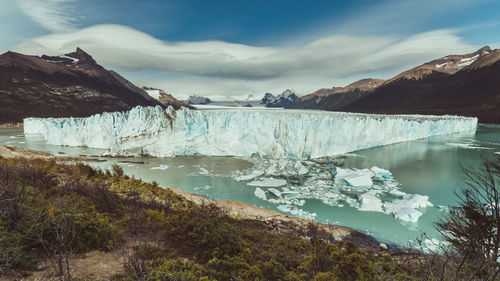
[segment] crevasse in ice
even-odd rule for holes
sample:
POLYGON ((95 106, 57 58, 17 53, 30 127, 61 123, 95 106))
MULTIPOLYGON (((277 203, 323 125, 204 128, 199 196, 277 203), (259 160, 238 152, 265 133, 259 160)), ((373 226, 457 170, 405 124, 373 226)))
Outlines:
POLYGON ((131 155, 144 154, 161 157, 182 155, 233 156, 264 156, 278 158, 310 159, 340 154, 367 148, 451 133, 475 130, 478 119, 454 116, 384 115, 316 111, 281 110, 275 111, 258 109, 254 110, 190 110, 185 108, 175 111, 170 107, 165 110, 159 107, 136 107, 129 111, 98 114, 87 118, 28 118, 24 120, 24 134, 42 134, 48 143, 57 145, 80 146, 108 149, 111 154, 131 155))

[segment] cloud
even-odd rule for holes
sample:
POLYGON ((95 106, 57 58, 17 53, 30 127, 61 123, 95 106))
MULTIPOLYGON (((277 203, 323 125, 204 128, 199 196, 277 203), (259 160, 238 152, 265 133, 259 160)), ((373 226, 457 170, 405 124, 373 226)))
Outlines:
POLYGON ((268 79, 287 76, 318 75, 333 77, 345 77, 384 69, 388 71, 404 66, 417 64, 429 59, 455 52, 472 51, 475 47, 462 42, 453 30, 438 30, 419 34, 405 38, 399 38, 392 36, 354 36, 338 35, 321 38, 300 47, 289 48, 285 47, 259 47, 216 41, 182 42, 164 42, 149 35, 128 27, 117 25, 99 25, 73 32, 48 35, 29 40, 13 48, 13 50, 33 54, 59 54, 72 51, 78 46, 89 52, 100 62, 107 66, 127 71, 154 70, 169 72, 176 72, 207 77, 216 77, 249 80, 268 79))
POLYGON ((54 32, 66 32, 74 30, 76 19, 71 16, 71 5, 77 0, 17 0, 17 4, 21 11, 39 25, 48 30, 54 32))
POLYGON ((292 87, 305 94, 321 87, 331 87, 333 83, 338 86, 375 74, 377 78, 388 78, 408 68, 445 55, 473 51, 479 47, 465 44, 455 30, 436 30, 406 37, 390 36, 354 36, 342 35, 326 36, 297 47, 260 47, 217 41, 174 42, 163 41, 129 27, 118 25, 98 25, 73 32, 59 33, 27 40, 12 49, 27 54, 48 54, 53 55, 71 52, 78 46, 90 53, 97 61, 107 67, 129 73, 133 81, 145 84, 150 82, 176 93, 239 96, 292 87), (163 73, 165 80, 149 79, 140 73, 151 69, 155 73, 163 73))

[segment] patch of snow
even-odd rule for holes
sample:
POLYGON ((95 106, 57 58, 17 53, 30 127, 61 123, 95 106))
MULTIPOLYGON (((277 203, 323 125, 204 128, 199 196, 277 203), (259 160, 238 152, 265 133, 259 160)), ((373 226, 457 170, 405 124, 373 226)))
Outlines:
POLYGON ((440 68, 440 69, 445 67, 448 63, 449 62, 444 62, 446 63, 438 64, 434 65, 438 68, 440 68))
POLYGON ((73 60, 72 61, 72 64, 75 64, 79 62, 79 59, 71 57, 64 55, 62 55, 58 57, 69 59, 73 60))
POLYGON ((159 100, 160 96, 160 90, 154 89, 156 90, 145 90, 148 94, 150 96, 157 100, 159 100))
POLYGON ((459 61, 461 62, 457 64, 459 69, 470 65, 480 56, 478 55, 476 55, 470 58, 464 58, 459 61))

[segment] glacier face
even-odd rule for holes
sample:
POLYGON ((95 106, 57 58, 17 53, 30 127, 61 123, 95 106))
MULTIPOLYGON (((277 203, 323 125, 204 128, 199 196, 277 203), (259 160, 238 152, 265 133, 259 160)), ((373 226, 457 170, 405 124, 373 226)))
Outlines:
POLYGON ((102 113, 86 118, 28 118, 24 120, 24 134, 42 134, 49 144, 75 146, 84 146, 109 150, 111 154, 130 155, 144 154, 161 157, 169 157, 179 155, 234 156, 259 156, 277 158, 289 158, 308 159, 336 155, 377 146, 459 132, 470 131, 474 133, 478 119, 454 116, 380 115, 317 111, 279 110, 191 110, 183 108, 176 111, 171 108, 164 110, 159 107, 137 107, 127 112, 102 113))

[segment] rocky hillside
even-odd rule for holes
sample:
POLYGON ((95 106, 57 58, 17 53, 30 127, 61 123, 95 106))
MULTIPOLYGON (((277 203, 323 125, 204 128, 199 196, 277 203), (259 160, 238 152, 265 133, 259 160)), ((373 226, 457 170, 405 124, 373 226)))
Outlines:
POLYGON ((357 112, 380 113, 452 114, 478 117, 480 122, 493 123, 500 123, 500 50, 492 50, 488 47, 484 47, 472 54, 447 56, 424 64, 408 71, 404 72, 389 80, 379 87, 371 94, 340 109, 344 111, 357 112))
POLYGON ((314 109, 337 110, 371 93, 384 82, 384 80, 376 79, 365 79, 352 83, 345 87, 335 87, 330 89, 324 88, 310 94, 301 97, 294 102, 287 105, 287 108, 294 109, 314 109))
MULTIPOLYGON (((101 66, 88 54, 78 48, 75 52, 60 56, 30 56, 12 52, 6 52, 0 56, 0 116, 0 122, 19 122, 26 117, 73 117, 89 116, 93 114, 104 112, 128 110, 138 105, 149 106, 162 105, 158 101, 151 97, 142 89, 137 87, 114 71, 108 70, 101 66)), ((175 108, 179 106, 172 104, 175 108)))

